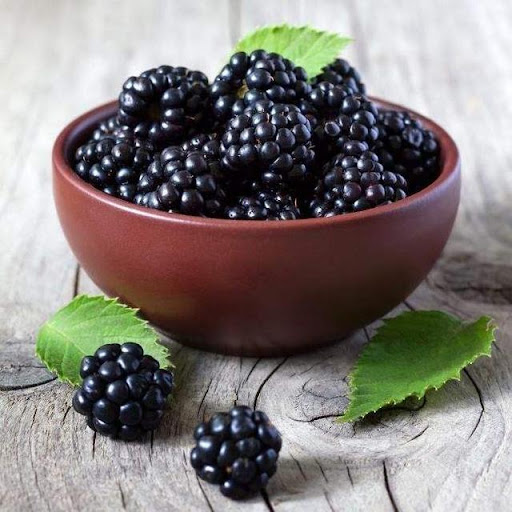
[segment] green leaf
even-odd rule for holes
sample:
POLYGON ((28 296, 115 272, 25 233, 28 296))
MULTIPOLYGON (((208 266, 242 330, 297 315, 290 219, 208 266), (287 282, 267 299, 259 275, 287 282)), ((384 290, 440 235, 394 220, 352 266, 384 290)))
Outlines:
POLYGON ((320 73, 322 68, 332 62, 351 41, 349 37, 343 37, 337 34, 319 30, 306 26, 291 26, 283 23, 283 25, 269 26, 259 28, 250 33, 237 43, 235 51, 242 51, 249 53, 258 49, 263 49, 269 52, 276 52, 293 61, 296 66, 302 66, 311 78, 320 73))
POLYGON ((80 384, 81 380, 79 373, 81 359, 86 355, 91 355, 103 344, 112 343, 136 342, 142 346, 145 353, 157 359, 162 367, 169 367, 168 349, 157 342, 158 338, 156 331, 149 326, 146 321, 139 318, 136 310, 119 303, 117 299, 108 299, 102 296, 90 296, 82 295, 73 299, 68 305, 61 309, 43 325, 39 332, 36 344, 36 354, 43 363, 62 380, 76 386, 80 384))
POLYGON ((463 323, 457 318, 439 311, 414 311, 404 313, 394 318, 386 319, 375 335, 365 347, 349 377, 349 406, 338 420, 342 422, 351 422, 383 407, 400 403, 408 397, 413 396, 420 398, 430 389, 438 389, 451 379, 460 380, 460 371, 481 356, 490 356, 496 327, 491 318, 484 316, 472 323, 463 323))

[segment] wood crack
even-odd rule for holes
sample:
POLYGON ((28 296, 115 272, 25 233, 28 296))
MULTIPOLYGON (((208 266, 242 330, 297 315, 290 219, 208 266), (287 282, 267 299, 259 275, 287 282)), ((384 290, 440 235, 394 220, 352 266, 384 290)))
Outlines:
POLYGON ((51 376, 46 380, 39 382, 35 383, 10 385, 0 385, 0 391, 11 391, 28 389, 33 388, 47 384, 57 379, 57 377, 55 376, 51 376))
POLYGON ((317 465, 318 466, 321 473, 326 483, 327 482, 329 481, 322 466, 317 458, 314 458, 314 460, 317 465))
POLYGON ((76 265, 73 282, 73 298, 75 298, 78 294, 80 286, 80 271, 81 269, 80 264, 77 263, 76 265))
MULTIPOLYGON (((204 393, 200 401, 198 408, 198 417, 200 412, 202 406, 209 391, 211 385, 212 385, 213 380, 211 377, 210 380, 204 393)), ((204 419, 204 415, 203 413, 203 417, 204 419)))
POLYGON ((123 510, 126 510, 126 501, 124 493, 120 482, 118 482, 118 486, 120 494, 121 501, 121 505, 123 510))
POLYGON ((285 363, 289 358, 285 357, 265 378, 257 389, 253 403, 253 409, 257 409, 257 405, 260 394, 264 387, 270 379, 285 363))
POLYGON ((340 413, 337 413, 333 414, 328 414, 316 416, 306 419, 299 419, 288 416, 288 418, 292 420, 293 421, 305 423, 310 423, 323 419, 334 418, 338 418, 340 415, 340 413))
POLYGON ((296 464, 304 480, 307 481, 308 479, 301 465, 297 459, 292 455, 294 454, 290 454, 290 455, 292 459, 296 464))
POLYGON ((484 403, 481 391, 479 387, 474 379, 466 368, 462 369, 469 379, 476 391, 479 400, 480 406, 480 411, 479 416, 476 423, 469 436, 468 439, 470 439, 476 431, 480 423, 484 413, 485 409, 484 403))
POLYGON ((262 489, 260 492, 265 505, 270 512, 275 512, 267 492, 266 489, 262 489))
POLYGON ((424 429, 417 434, 415 435, 403 444, 407 444, 417 439, 423 435, 427 430, 429 427, 429 425, 427 425, 424 429))
POLYGON ((97 433, 94 430, 92 440, 92 459, 94 459, 95 458, 96 442, 97 433))
POLYGON ((208 507, 211 512, 215 512, 215 511, 206 493, 198 476, 196 474, 196 479, 199 487, 204 498, 208 507))
POLYGON ((347 464, 346 468, 347 474, 351 485, 353 488, 354 484, 353 479, 351 473, 350 468, 347 464))
POLYGON ((333 506, 331 502, 327 491, 325 489, 324 491, 324 496, 326 501, 328 505, 330 510, 334 512, 335 512, 335 508, 333 506))
POLYGON ((62 425, 63 424, 67 416, 71 409, 71 406, 68 406, 65 412, 61 421, 62 425))
POLYGON ((391 490, 390 485, 387 467, 386 462, 387 461, 383 460, 383 465, 384 481, 385 487, 393 509, 396 512, 400 511, 399 510, 396 503, 394 496, 391 490))

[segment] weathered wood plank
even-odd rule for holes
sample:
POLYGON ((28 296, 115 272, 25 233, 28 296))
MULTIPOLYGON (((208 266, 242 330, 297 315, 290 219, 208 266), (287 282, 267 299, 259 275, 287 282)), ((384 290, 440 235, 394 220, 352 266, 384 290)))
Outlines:
POLYGON ((305 1, 183 2, 116 2, 108 8, 98 1, 83 3, 53 2, 51 6, 3 0, 0 60, 6 79, 0 81, 0 93, 11 98, 0 124, 7 138, 0 139, 0 157, 9 164, 0 175, 0 239, 8 249, 0 255, 1 316, 0 375, 0 390, 0 432, 10 439, 0 445, 0 510, 160 510, 239 510, 239 505, 226 501, 213 487, 198 482, 186 459, 191 446, 190 432, 197 421, 238 402, 259 406, 272 417, 285 436, 281 467, 270 485, 268 502, 260 496, 243 506, 251 510, 405 510, 508 510, 512 498, 511 459, 512 272, 509 255, 512 244, 512 214, 507 205, 512 186, 510 155, 501 145, 511 137, 512 64, 506 55, 512 39, 506 22, 512 18, 512 7, 503 0, 481 3, 465 0, 418 2, 395 0, 392 7, 376 0, 324 1, 314 7, 305 1), (401 308, 442 309, 470 319, 488 312, 501 325, 493 359, 480 360, 457 381, 429 394, 423 402, 379 413, 351 426, 332 422, 346 404, 346 376, 374 325, 340 343, 311 354, 279 359, 235 358, 203 353, 171 343, 179 383, 172 407, 152 442, 127 445, 94 436, 69 406, 71 389, 54 381, 40 385, 50 377, 32 356, 35 330, 45 317, 76 292, 99 293, 84 273, 75 277, 75 263, 65 244, 48 199, 48 155, 52 136, 70 117, 112 96, 125 75, 165 61, 201 68, 213 75, 234 39, 255 25, 284 21, 306 23, 352 35, 357 41, 346 54, 361 71, 372 94, 406 104, 440 121, 456 139, 463 155, 463 199, 455 231, 443 257, 424 283, 401 308), (75 84, 62 90, 58 78, 75 84))

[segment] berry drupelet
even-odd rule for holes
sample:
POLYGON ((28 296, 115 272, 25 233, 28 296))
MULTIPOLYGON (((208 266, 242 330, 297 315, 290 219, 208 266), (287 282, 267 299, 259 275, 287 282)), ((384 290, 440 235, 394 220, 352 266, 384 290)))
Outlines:
POLYGON ((407 183, 402 175, 385 170, 375 154, 369 151, 363 151, 356 156, 352 155, 340 154, 324 167, 322 177, 319 181, 315 190, 315 196, 308 206, 312 217, 326 217, 369 209, 381 205, 397 201, 406 197, 407 193, 407 183))
POLYGON ((438 176, 440 168, 440 151, 439 144, 433 133, 423 127, 420 121, 415 119, 407 112, 382 110, 378 115, 379 137, 373 148, 382 163, 388 168, 392 169, 406 177, 412 194, 430 184, 438 176))
POLYGON ((301 67, 297 67, 289 60, 276 53, 268 53, 263 50, 255 50, 249 56, 244 52, 235 53, 216 78, 211 87, 211 94, 214 104, 214 115, 221 120, 227 120, 234 114, 241 114, 244 108, 260 100, 269 100, 279 103, 294 103, 307 95, 311 88, 305 70, 301 67))
POLYGON ((139 77, 131 77, 126 80, 119 98, 118 120, 120 124, 129 126, 133 129, 136 136, 144 136, 160 147, 178 141, 193 131, 198 130, 210 111, 210 104, 209 83, 207 77, 202 72, 190 70, 184 67, 164 66, 144 71, 139 77))
POLYGON ((366 92, 365 85, 362 83, 360 73, 345 60, 338 58, 330 64, 322 68, 322 73, 313 78, 312 83, 315 85, 323 81, 338 85, 345 85, 349 87, 356 93, 365 94, 366 92))
POLYGON ((220 152, 222 157, 222 164, 232 179, 238 182, 249 179, 259 180, 264 188, 276 189, 284 185, 292 187, 301 183, 312 169, 315 155, 313 149, 311 127, 309 120, 302 114, 297 106, 286 104, 276 104, 268 100, 261 100, 246 109, 244 113, 231 119, 221 140, 220 152))
POLYGON ((235 204, 226 208, 226 218, 234 220, 294 220, 300 218, 300 213, 292 196, 284 192, 275 192, 261 191, 251 196, 237 197, 235 204))
POLYGON ((236 406, 227 413, 215 414, 208 422, 200 423, 196 428, 194 434, 196 445, 191 451, 190 460, 198 476, 209 483, 219 485, 223 495, 233 499, 245 499, 265 488, 271 476, 276 472, 278 456, 282 443, 281 436, 277 429, 271 424, 266 414, 260 411, 255 411, 245 406, 236 406))
POLYGON ((142 347, 137 343, 106 344, 97 349, 94 355, 84 357, 81 363, 80 374, 83 379, 82 384, 74 394, 72 402, 74 408, 78 413, 87 416, 87 424, 93 430, 103 435, 130 441, 138 439, 147 431, 151 431, 157 428, 162 417, 166 400, 173 387, 173 377, 171 373, 160 368, 159 363, 152 357, 144 354, 142 347))
POLYGON ((153 148, 152 144, 144 142, 131 136, 116 136, 112 135, 103 137, 98 140, 93 140, 79 147, 76 152, 74 170, 80 177, 102 191, 110 195, 130 201, 135 197, 136 185, 140 175, 147 169, 153 158, 153 148))
POLYGON ((218 157, 218 144, 214 141, 209 141, 204 144, 201 151, 197 150, 187 151, 178 146, 172 146, 165 149, 155 159, 148 168, 147 172, 142 174, 137 186, 137 193, 134 200, 136 204, 169 212, 180 213, 189 215, 215 217, 221 216, 224 209, 226 196, 223 186, 223 178, 218 157))

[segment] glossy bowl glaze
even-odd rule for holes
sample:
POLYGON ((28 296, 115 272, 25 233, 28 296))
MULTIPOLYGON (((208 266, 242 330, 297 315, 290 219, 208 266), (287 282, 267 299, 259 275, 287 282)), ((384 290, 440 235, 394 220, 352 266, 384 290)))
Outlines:
MULTIPOLYGON (((451 231, 458 207, 460 191, 460 163, 457 147, 449 135, 435 123, 414 113, 440 139, 442 170, 437 180, 426 189, 400 202, 357 213, 328 218, 290 221, 235 221, 193 217, 147 209, 106 195, 83 181, 72 171, 70 164, 76 147, 87 139, 95 124, 114 113, 117 104, 113 102, 86 113, 68 125, 59 135, 53 149, 54 198, 62 227, 72 250, 85 271, 104 292, 138 308, 149 321, 182 343, 210 351, 249 356, 269 356, 301 352, 337 340, 387 313, 401 302, 421 283, 440 255, 451 231)), ((376 99, 381 107, 404 108, 376 99)))

